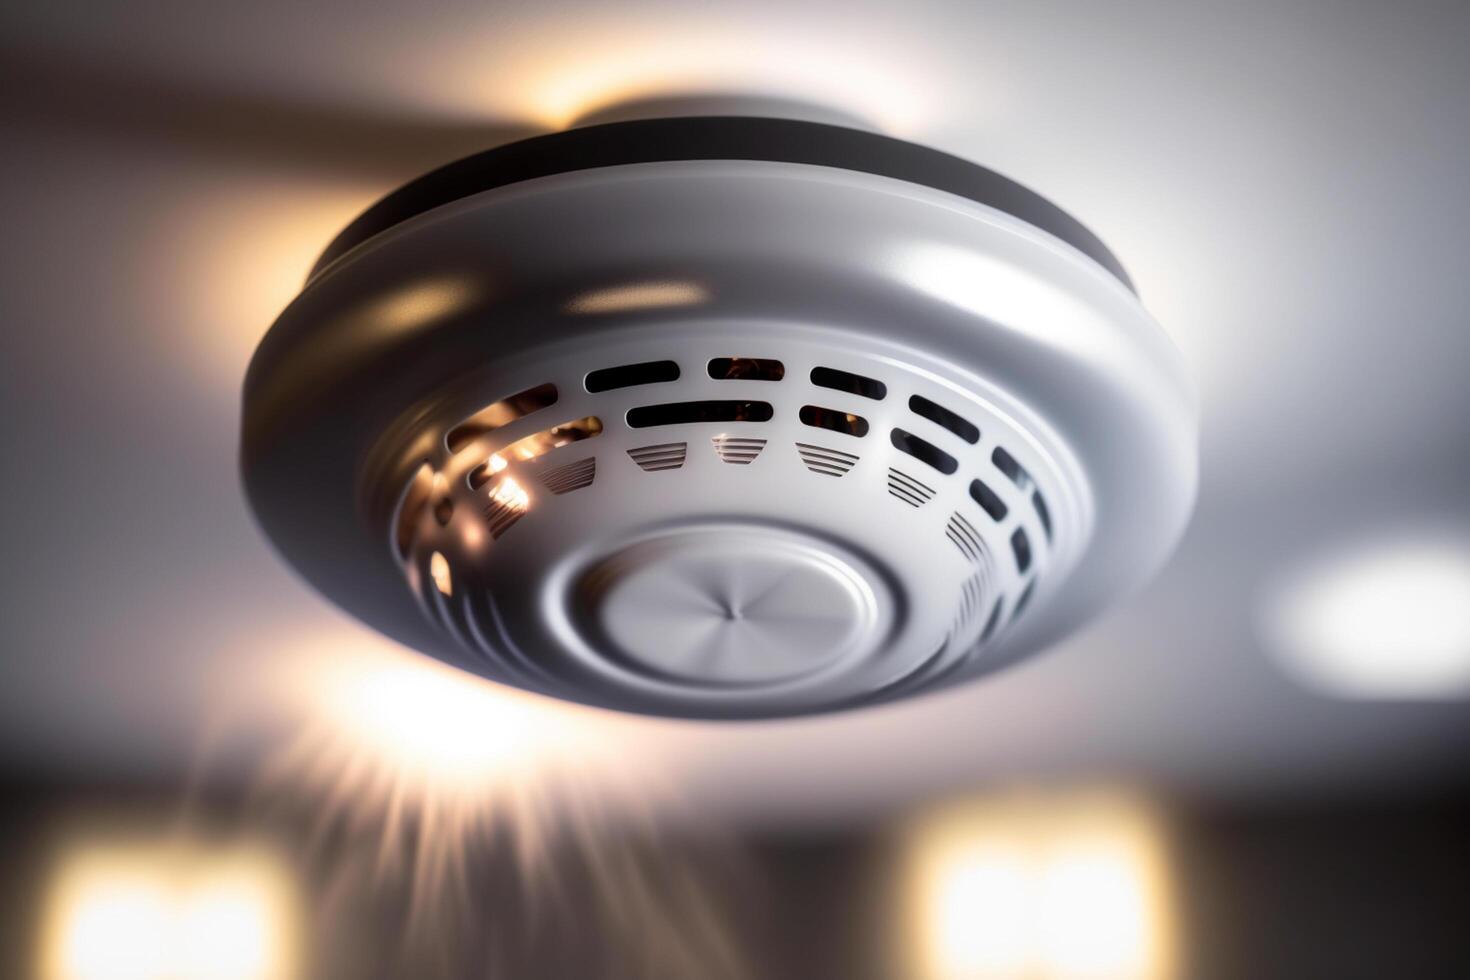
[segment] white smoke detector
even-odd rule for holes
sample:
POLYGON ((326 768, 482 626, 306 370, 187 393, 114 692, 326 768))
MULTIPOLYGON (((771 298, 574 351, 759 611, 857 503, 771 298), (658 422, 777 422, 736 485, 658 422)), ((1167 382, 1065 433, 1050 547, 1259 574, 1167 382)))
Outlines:
POLYGON ((695 717, 776 717, 873 703, 967 681, 1046 646, 1155 573, 1182 531, 1194 498, 1198 422, 1177 353, 1138 300, 1119 264, 1093 235, 1052 204, 993 172, 936 151, 859 130, 781 118, 687 117, 609 123, 509 144, 445 167, 391 194, 343 231, 259 347, 246 379, 242 457, 247 492, 262 526, 289 561, 334 602, 401 642, 488 678, 562 698, 633 711, 695 717))

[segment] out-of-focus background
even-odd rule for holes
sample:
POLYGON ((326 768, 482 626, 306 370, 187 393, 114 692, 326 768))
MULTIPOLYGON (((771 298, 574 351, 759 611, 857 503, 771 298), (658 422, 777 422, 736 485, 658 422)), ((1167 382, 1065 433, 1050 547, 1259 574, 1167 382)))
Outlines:
POLYGON ((12 3, 0 10, 0 458, 4 479, 0 698, 0 975, 45 978, 556 977, 1147 978, 1470 976, 1470 274, 1470 9, 1458 2, 806 3, 327 3, 12 3), (250 523, 235 462, 241 378, 253 348, 332 234, 383 192, 439 163, 510 139, 561 128, 618 102, 724 94, 814 104, 996 168, 1060 203, 1108 241, 1194 370, 1203 402, 1203 474, 1197 516, 1175 559, 1152 586, 1052 652, 974 686, 879 709, 780 723, 708 725, 636 718, 551 703, 466 678, 373 636, 295 581, 250 523))

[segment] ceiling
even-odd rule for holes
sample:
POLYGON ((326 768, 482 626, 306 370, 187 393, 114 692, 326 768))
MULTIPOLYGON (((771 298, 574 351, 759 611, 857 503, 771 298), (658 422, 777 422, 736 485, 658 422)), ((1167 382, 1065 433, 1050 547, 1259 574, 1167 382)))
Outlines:
POLYGON ((1203 406, 1203 475, 1196 520, 1172 563, 1150 588, 1047 655, 968 688, 889 707, 786 723, 698 725, 531 704, 641 766, 693 805, 744 819, 849 819, 990 782, 1042 778, 1139 781, 1171 792, 1247 795, 1455 778, 1470 763, 1470 713, 1463 702, 1340 700, 1316 694, 1273 661, 1255 625, 1262 594, 1291 565, 1353 536, 1410 527, 1445 535, 1470 533, 1470 217, 1469 8, 1460 3, 960 3, 521 3, 13 4, 0 13, 2 224, 0 436, 6 489, 0 675, 0 764, 55 779, 172 779, 196 766, 244 776, 313 711, 288 679, 318 663, 404 657, 306 590, 271 552, 243 505, 235 461, 241 378, 254 346, 334 233, 380 194, 435 164, 511 138, 556 128, 620 100, 696 94, 751 95, 816 104, 976 161, 1026 183, 1082 219, 1112 247, 1196 373, 1203 406))

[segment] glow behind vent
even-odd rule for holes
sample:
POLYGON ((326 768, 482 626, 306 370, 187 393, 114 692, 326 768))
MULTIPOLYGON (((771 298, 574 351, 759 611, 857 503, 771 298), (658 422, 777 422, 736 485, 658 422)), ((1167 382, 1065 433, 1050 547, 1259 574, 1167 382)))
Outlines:
POLYGON ((726 463, 749 464, 758 457, 766 444, 767 440, 760 439, 731 437, 720 435, 712 439, 715 450, 726 463))

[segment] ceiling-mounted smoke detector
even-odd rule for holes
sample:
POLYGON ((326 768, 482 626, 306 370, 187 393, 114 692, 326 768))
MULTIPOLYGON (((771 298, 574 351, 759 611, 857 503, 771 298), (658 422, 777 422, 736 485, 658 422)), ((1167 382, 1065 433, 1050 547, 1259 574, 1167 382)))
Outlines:
POLYGON ((262 525, 290 562, 332 600, 397 640, 484 676, 567 699, 636 711, 699 717, 779 716, 881 702, 973 678, 1045 646, 1154 573, 1180 534, 1193 501, 1197 419, 1178 357, 1103 244, 1057 207, 1001 176, 946 154, 859 130, 779 118, 693 117, 610 123, 527 140, 454 163, 390 194, 343 231, 262 343, 246 377, 242 458, 247 492, 262 525))

